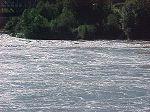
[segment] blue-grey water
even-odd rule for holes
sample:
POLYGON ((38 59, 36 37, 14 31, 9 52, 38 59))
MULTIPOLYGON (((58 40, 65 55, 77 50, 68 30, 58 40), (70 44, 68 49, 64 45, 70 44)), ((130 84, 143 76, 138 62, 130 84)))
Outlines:
POLYGON ((6 35, 1 35, 0 38, 0 112, 150 112, 150 42, 142 41, 94 41, 67 41, 37 40, 29 40, 10 37, 6 35))

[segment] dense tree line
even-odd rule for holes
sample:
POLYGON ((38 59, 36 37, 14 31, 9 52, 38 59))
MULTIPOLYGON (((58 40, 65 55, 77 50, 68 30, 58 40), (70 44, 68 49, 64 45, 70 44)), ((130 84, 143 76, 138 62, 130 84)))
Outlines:
POLYGON ((21 16, 12 18, 6 25, 5 28, 11 33, 17 33, 24 34, 24 38, 41 39, 69 39, 73 40, 78 39, 132 39, 141 39, 150 40, 150 1, 148 4, 147 0, 126 0, 125 4, 120 6, 109 4, 106 2, 96 2, 90 5, 82 5, 78 4, 76 0, 39 0, 36 8, 30 9, 25 10, 21 16))

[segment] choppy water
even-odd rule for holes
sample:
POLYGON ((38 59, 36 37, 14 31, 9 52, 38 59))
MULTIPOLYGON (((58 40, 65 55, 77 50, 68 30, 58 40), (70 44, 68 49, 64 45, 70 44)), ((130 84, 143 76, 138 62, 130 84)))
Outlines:
POLYGON ((42 41, 19 39, 10 37, 6 35, 1 35, 0 40, 0 112, 150 112, 150 42, 142 42, 134 41, 136 42, 116 41, 47 41, 42 41))

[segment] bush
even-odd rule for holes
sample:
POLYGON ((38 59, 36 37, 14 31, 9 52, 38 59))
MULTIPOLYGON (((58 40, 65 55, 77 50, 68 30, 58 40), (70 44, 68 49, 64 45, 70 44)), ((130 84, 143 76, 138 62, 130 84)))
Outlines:
POLYGON ((55 19, 50 22, 50 26, 51 30, 53 33, 54 34, 64 34, 65 35, 66 33, 67 36, 70 35, 72 39, 72 34, 73 36, 72 31, 72 26, 73 28, 76 24, 76 19, 72 11, 68 9, 64 8, 62 13, 55 19))
POLYGON ((20 31, 24 34, 26 38, 39 39, 45 39, 49 37, 49 35, 50 29, 48 20, 42 16, 38 14, 39 13, 35 10, 26 10, 23 14, 21 18, 19 23, 18 23, 17 27, 20 27, 20 31))
POLYGON ((35 39, 48 39, 50 35, 50 29, 49 24, 47 19, 42 16, 39 15, 35 17, 33 21, 34 22, 29 25, 31 26, 26 27, 28 28, 24 27, 24 31, 25 37, 35 39))
POLYGON ((7 23, 5 26, 5 29, 10 33, 16 33, 16 24, 21 20, 17 17, 13 17, 15 18, 11 18, 7 23))
POLYGON ((93 35, 96 31, 96 27, 93 25, 81 25, 75 29, 74 28, 74 32, 77 32, 77 35, 78 39, 93 39, 94 37, 94 35, 93 35))

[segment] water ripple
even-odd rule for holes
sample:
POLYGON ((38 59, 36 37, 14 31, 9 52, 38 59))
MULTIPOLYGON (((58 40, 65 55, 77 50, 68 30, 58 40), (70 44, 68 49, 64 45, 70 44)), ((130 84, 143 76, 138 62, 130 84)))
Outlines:
POLYGON ((0 111, 3 112, 69 112, 150 112, 150 51, 149 47, 150 43, 145 41, 106 41, 105 40, 99 41, 59 41, 49 40, 45 41, 39 40, 30 40, 14 38, 7 35, 0 35, 0 73, 1 77, 0 82, 0 111))

